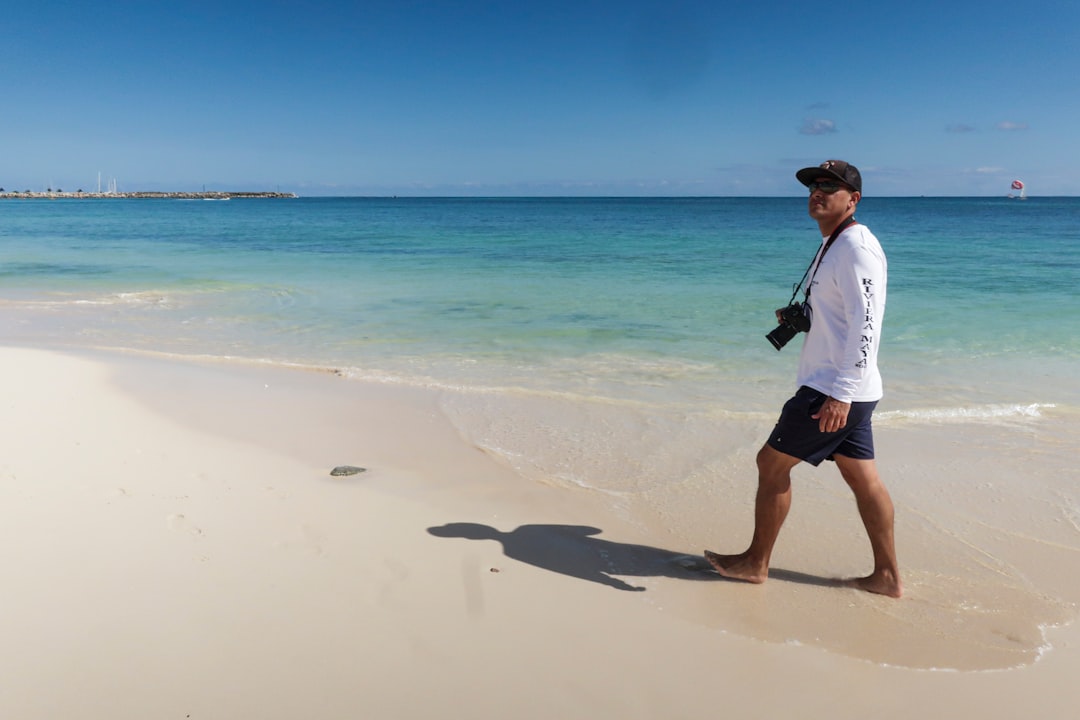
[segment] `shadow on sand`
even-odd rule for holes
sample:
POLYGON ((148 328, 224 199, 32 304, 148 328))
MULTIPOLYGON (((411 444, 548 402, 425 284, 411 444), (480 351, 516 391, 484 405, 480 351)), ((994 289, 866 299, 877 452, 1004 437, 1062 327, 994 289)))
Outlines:
MULTIPOLYGON (((509 532, 502 532, 490 526, 476 523, 459 522, 428 528, 428 532, 436 537, 478 540, 494 540, 501 543, 506 557, 553 572, 627 591, 645 591, 644 587, 629 584, 615 576, 644 577, 662 577, 698 581, 721 581, 728 580, 715 572, 702 555, 674 551, 642 545, 615 542, 594 537, 603 531, 595 527, 562 525, 523 525, 509 532)), ((839 587, 840 580, 819 577, 798 572, 773 568, 769 572, 770 579, 826 587, 839 587)))
POLYGON ((627 591, 642 591, 646 588, 632 585, 614 576, 649 577, 668 577, 687 580, 706 581, 723 580, 713 572, 703 557, 641 545, 614 542, 593 537, 601 533, 601 529, 585 526, 551 525, 523 525, 509 532, 502 532, 487 525, 460 522, 429 528, 427 532, 438 537, 477 540, 495 540, 501 543, 506 557, 557 573, 627 591))

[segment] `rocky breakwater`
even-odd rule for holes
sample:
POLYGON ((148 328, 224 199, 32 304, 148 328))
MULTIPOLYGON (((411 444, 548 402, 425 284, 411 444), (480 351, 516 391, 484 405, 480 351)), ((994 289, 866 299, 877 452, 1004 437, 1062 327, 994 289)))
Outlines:
POLYGON ((39 192, 32 191, 16 192, 0 192, 0 198, 17 199, 127 199, 140 198, 202 200, 221 200, 259 198, 297 198, 296 193, 268 192, 224 192, 212 191, 190 192, 168 192, 148 191, 99 193, 51 191, 39 192))

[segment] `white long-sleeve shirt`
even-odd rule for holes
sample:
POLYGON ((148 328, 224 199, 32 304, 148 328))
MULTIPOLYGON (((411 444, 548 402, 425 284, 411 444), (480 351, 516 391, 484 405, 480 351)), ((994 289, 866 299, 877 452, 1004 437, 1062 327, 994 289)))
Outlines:
POLYGON ((883 386, 877 363, 886 302, 887 264, 884 252, 875 236, 864 225, 856 224, 845 229, 829 248, 813 276, 810 287, 811 325, 800 355, 796 384, 811 387, 843 402, 877 401, 883 396, 883 386))

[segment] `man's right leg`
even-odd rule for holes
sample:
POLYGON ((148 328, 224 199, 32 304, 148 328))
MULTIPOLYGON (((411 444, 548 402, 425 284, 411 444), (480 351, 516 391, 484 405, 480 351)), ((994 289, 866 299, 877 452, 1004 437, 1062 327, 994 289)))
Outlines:
POLYGON ((859 512, 869 538, 874 560, 874 572, 870 576, 853 580, 847 583, 857 588, 897 598, 902 596, 903 590, 899 572, 894 537, 894 509, 889 493, 879 476, 874 459, 855 459, 837 454, 833 457, 843 477, 855 495, 859 512))
POLYGON ((790 472, 801 460, 781 452, 765 444, 757 455, 758 485, 755 503, 755 527, 751 544, 747 550, 737 555, 722 555, 706 551, 705 556, 716 571, 723 576, 754 583, 762 583, 766 580, 772 551, 791 504, 791 485, 790 472))

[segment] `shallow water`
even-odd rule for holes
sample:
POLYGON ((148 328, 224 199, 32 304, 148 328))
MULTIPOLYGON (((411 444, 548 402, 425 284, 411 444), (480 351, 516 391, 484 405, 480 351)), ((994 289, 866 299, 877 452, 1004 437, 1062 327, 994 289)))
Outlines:
MULTIPOLYGON (((749 383, 785 385, 798 348, 776 353, 762 337, 772 326, 772 308, 784 304, 819 242, 802 199, 347 199, 211 201, 154 200, 6 201, 0 247, 1 299, 20 315, 26 338, 145 347, 186 354, 230 355, 344 368, 367 376, 468 387, 510 386, 603 397, 653 399, 659 386, 665 398, 707 401, 734 391, 741 404, 757 396, 736 392, 749 383)), ((1020 369, 1055 372, 1080 354, 1077 324, 1064 310, 1074 305, 1080 266, 1080 199, 874 199, 865 200, 858 216, 878 234, 890 257, 890 293, 882 360, 891 389, 909 404, 934 404, 936 392, 919 390, 943 377, 961 403, 1008 402, 1023 405, 1050 401, 1045 383, 992 392, 969 385, 972 378, 1020 369)))

